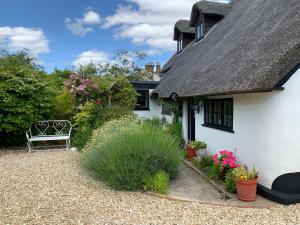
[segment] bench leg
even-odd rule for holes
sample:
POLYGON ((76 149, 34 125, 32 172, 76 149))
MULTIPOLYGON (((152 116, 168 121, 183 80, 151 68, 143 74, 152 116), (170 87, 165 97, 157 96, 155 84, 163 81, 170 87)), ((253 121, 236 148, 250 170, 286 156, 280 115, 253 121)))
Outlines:
POLYGON ((66 150, 70 150, 70 140, 66 140, 66 150))
POLYGON ((28 140, 27 144, 29 151, 28 151, 30 154, 31 150, 31 142, 29 141, 28 140))

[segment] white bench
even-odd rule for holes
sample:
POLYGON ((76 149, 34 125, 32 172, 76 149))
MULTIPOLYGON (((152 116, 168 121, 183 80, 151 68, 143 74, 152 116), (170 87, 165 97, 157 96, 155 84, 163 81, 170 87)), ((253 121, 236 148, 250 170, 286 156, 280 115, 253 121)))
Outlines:
POLYGON ((27 143, 29 151, 29 153, 32 149, 32 143, 34 142, 49 141, 65 141, 67 151, 70 147, 70 138, 71 134, 72 126, 70 122, 66 120, 46 120, 44 121, 39 121, 35 123, 31 123, 29 129, 26 133, 27 143))

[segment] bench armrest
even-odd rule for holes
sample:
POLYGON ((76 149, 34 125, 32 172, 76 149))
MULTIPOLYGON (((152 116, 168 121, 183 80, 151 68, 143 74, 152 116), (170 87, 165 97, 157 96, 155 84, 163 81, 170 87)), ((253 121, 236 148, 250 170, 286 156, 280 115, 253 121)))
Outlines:
POLYGON ((71 134, 72 128, 74 126, 70 125, 69 134, 69 139, 71 136, 71 134))
POLYGON ((26 130, 26 137, 28 141, 31 137, 31 132, 30 128, 27 132, 26 130))

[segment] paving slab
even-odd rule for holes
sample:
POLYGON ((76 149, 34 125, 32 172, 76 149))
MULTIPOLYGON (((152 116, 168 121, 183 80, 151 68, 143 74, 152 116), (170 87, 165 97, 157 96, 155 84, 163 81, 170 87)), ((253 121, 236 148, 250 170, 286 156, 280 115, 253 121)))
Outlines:
POLYGON ((207 177, 193 166, 192 163, 187 162, 183 162, 180 167, 179 178, 171 182, 169 188, 168 196, 172 198, 186 200, 194 201, 198 201, 208 203, 225 204, 238 206, 245 207, 269 207, 278 206, 278 204, 273 202, 258 195, 256 201, 252 202, 244 202, 239 200, 234 194, 228 193, 225 189, 223 184, 212 182, 212 184, 209 182, 207 177))

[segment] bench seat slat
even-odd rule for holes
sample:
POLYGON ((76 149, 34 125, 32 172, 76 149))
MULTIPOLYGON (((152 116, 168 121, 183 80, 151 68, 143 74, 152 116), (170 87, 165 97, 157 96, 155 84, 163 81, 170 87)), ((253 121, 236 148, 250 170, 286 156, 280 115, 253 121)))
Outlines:
POLYGON ((67 140, 71 137, 67 136, 34 136, 32 137, 28 140, 32 142, 37 141, 47 141, 62 140, 67 140))

